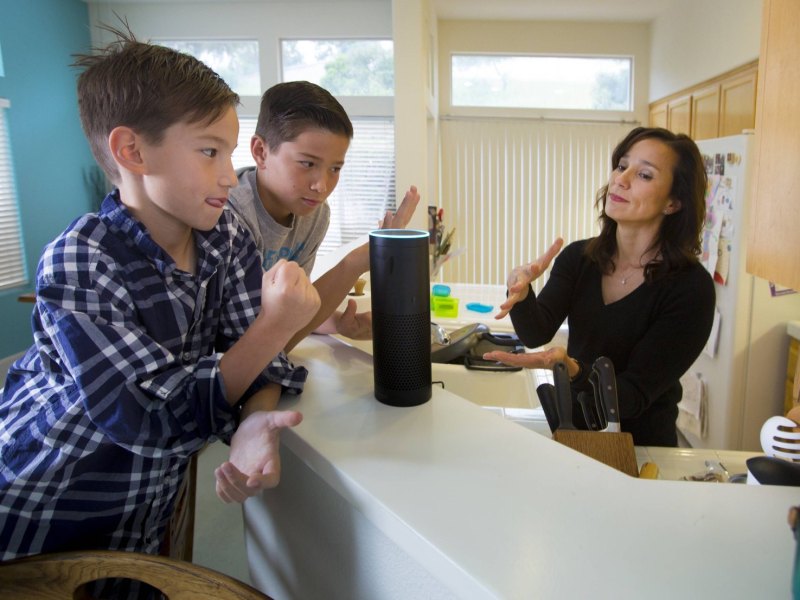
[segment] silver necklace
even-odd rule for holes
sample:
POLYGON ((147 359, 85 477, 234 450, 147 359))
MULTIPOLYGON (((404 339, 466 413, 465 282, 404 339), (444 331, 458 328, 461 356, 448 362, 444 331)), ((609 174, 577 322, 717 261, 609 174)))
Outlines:
POLYGON ((631 276, 636 272, 636 268, 634 268, 626 274, 620 278, 620 282, 622 285, 626 285, 631 276))

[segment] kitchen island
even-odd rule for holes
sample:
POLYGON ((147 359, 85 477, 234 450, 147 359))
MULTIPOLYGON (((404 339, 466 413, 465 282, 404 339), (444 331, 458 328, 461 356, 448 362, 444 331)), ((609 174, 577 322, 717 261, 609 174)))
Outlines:
POLYGON ((292 352, 292 360, 309 368, 310 375, 302 396, 282 399, 281 408, 296 408, 304 413, 304 422, 282 436, 283 477, 279 486, 245 502, 244 514, 251 582, 278 600, 289 598, 607 598, 789 598, 794 542, 785 517, 800 496, 794 488, 634 479, 435 386, 432 400, 415 408, 382 406, 373 396, 372 356, 331 337, 311 335, 292 352))

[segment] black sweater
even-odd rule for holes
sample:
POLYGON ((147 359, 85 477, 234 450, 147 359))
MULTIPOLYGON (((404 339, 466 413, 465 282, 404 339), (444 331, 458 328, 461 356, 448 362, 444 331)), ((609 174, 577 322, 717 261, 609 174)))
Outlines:
POLYGON ((550 276, 538 298, 530 291, 526 299, 513 307, 510 314, 517 335, 527 347, 538 347, 550 341, 566 317, 569 325, 568 355, 581 363, 582 373, 572 384, 573 416, 576 426, 586 427, 576 400, 579 391, 593 392, 588 377, 593 361, 600 356, 610 357, 616 372, 622 430, 632 433, 635 445, 677 446, 676 421, 682 390, 679 380, 700 354, 709 336, 714 316, 715 294, 713 279, 699 263, 652 283, 646 282, 619 301, 605 305, 602 298, 601 284, 602 274, 597 266, 583 255, 587 239, 568 245, 555 260, 550 276))

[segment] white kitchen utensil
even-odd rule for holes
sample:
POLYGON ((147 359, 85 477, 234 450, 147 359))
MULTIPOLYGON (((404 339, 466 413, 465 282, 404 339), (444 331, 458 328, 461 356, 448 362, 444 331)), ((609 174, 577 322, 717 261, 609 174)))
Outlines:
POLYGON ((768 419, 762 427, 760 434, 760 440, 763 451, 766 455, 780 458, 794 462, 800 462, 800 425, 787 417, 781 416, 775 416, 768 419))

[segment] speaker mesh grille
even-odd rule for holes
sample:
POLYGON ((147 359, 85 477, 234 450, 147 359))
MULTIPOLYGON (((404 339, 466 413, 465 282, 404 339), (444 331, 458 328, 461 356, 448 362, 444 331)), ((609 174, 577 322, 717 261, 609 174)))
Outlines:
POLYGON ((430 334, 430 314, 394 315, 382 313, 373 313, 373 353, 376 385, 388 390, 404 391, 415 390, 431 385, 430 334))

